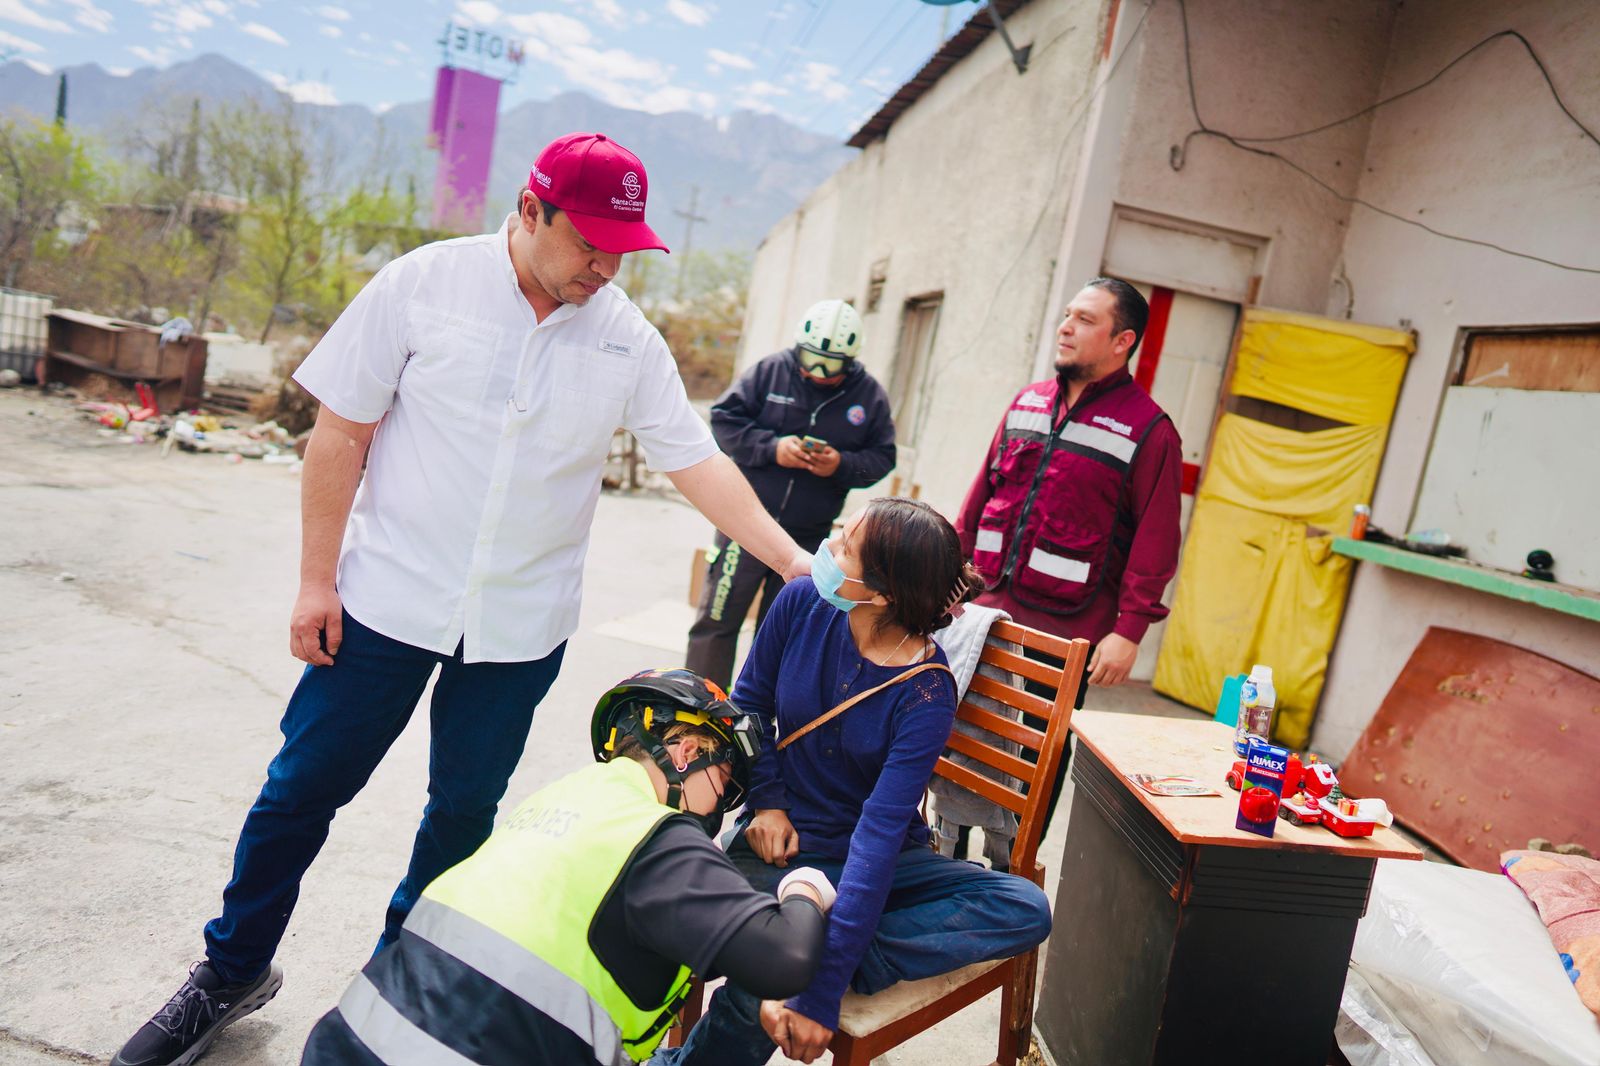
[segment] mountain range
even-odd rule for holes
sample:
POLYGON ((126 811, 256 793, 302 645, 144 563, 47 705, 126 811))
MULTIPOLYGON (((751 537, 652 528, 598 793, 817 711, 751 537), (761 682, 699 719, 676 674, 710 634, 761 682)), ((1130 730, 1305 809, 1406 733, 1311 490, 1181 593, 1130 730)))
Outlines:
MULTIPOLYGON (((617 108, 580 92, 567 92, 548 100, 524 102, 500 112, 484 224, 492 229, 511 208, 538 149, 556 136, 576 130, 602 131, 640 156, 650 175, 649 221, 673 248, 683 244, 684 221, 672 212, 688 209, 692 187, 699 187, 694 248, 753 250, 769 229, 855 153, 835 140, 805 131, 776 116, 744 110, 717 119, 687 112, 657 114, 617 108)), ((279 89, 249 69, 221 55, 208 54, 162 68, 146 67, 119 76, 91 63, 45 74, 20 61, 0 65, 0 110, 21 110, 46 119, 55 113, 58 73, 67 74, 69 127, 95 136, 114 154, 127 149, 141 123, 162 112, 186 114, 195 98, 205 107, 251 99, 274 104, 284 99, 279 89)), ((432 105, 427 100, 396 105, 380 114, 362 105, 291 104, 299 115, 336 149, 332 184, 346 187, 374 165, 380 145, 397 187, 413 176, 425 201, 431 191, 435 158, 425 144, 432 105)))

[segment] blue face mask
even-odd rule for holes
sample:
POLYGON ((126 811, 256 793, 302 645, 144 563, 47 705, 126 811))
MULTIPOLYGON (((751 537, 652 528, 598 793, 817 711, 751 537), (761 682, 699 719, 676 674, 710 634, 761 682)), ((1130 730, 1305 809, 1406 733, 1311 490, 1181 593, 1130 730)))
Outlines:
POLYGON ((848 612, 861 603, 871 602, 870 599, 858 601, 845 598, 840 593, 841 585, 848 579, 839 566, 830 549, 827 541, 823 541, 813 556, 811 576, 815 588, 824 599, 841 611, 848 612))

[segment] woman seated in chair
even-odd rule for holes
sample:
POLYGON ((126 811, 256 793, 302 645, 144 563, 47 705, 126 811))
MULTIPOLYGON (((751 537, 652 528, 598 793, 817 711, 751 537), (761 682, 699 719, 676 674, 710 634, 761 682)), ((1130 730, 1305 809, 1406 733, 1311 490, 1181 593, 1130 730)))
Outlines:
POLYGON ((818 1057, 832 1038, 846 989, 871 995, 892 985, 1026 952, 1047 937, 1051 921, 1047 896, 1028 880, 936 854, 918 806, 954 723, 958 695, 943 652, 928 637, 983 588, 978 571, 963 562, 957 534, 947 520, 920 501, 876 499, 816 552, 811 580, 794 580, 783 589, 758 633, 732 696, 738 707, 759 717, 770 741, 753 767, 748 804, 730 836, 728 855, 756 888, 771 890, 793 865, 820 868, 839 887, 822 960, 809 988, 785 1002, 760 1000, 732 984, 721 987, 682 1048, 658 1052, 653 1062, 678 1066, 753 1066, 767 1061, 776 1047, 805 1063, 818 1057), (830 718, 829 712, 854 697, 864 697, 830 718), (774 724, 783 741, 775 748, 770 742, 774 724))

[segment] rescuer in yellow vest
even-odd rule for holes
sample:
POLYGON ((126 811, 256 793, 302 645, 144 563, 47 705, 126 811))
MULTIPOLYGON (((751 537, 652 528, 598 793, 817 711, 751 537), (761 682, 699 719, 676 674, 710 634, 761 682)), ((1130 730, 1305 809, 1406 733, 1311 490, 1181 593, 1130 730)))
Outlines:
POLYGON ((473 856, 439 876, 422 894, 397 943, 376 955, 309 1036, 301 1066, 564 1064, 621 1064, 648 1059, 670 1025, 694 975, 723 974, 767 1000, 780 1001, 807 987, 822 951, 834 888, 820 872, 801 868, 787 877, 776 898, 753 890, 712 840, 724 814, 742 802, 750 764, 760 752, 760 725, 733 706, 722 691, 687 669, 638 673, 604 694, 590 724, 597 764, 562 778, 527 799, 473 856))

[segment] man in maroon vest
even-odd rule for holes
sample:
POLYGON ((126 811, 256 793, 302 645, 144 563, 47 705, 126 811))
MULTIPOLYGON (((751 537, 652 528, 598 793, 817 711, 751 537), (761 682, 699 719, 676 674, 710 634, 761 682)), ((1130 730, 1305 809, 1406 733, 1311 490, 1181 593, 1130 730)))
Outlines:
MULTIPOLYGON (((956 522, 964 549, 984 574, 989 588, 976 602, 1006 610, 1017 622, 1067 638, 1084 638, 1094 643, 1084 685, 1113 686, 1127 679, 1146 629, 1169 613, 1159 601, 1177 566, 1182 452, 1173 422, 1127 372, 1148 320, 1148 304, 1135 288, 1122 280, 1095 277, 1074 296, 1057 331, 1056 378, 1028 385, 1014 397, 956 522)), ((1067 769, 1064 757, 1050 808, 1052 813, 1067 769)), ((1082 706, 1086 688, 1080 688, 1076 706, 1082 706)))

